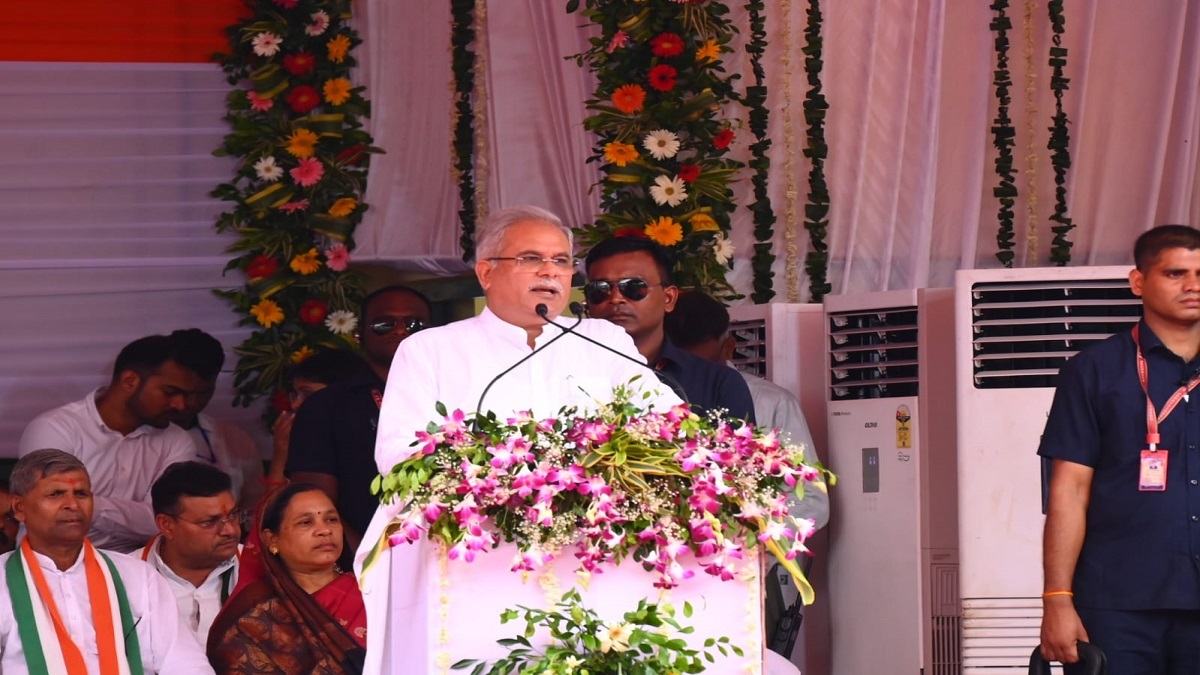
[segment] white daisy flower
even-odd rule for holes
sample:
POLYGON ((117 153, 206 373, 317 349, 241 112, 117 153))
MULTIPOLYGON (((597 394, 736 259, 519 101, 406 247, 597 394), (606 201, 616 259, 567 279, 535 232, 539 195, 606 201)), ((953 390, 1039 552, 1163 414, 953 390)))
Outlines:
POLYGON ((669 159, 675 156, 679 150, 680 143, 676 134, 667 130, 660 129, 651 132, 644 138, 643 143, 644 148, 651 153, 654 158, 660 160, 669 159))
POLYGON ((265 156, 254 163, 254 168, 259 179, 269 182, 274 182, 278 180, 283 176, 284 172, 283 168, 277 165, 275 158, 272 156, 265 156))
POLYGON ((678 206, 687 196, 684 182, 677 177, 659 176, 654 179, 654 184, 649 188, 650 194, 658 205, 666 205, 672 207, 678 206))
POLYGON ((331 330, 334 334, 349 334, 353 332, 357 326, 358 320, 356 316, 353 312, 345 310, 338 310, 328 314, 324 322, 325 326, 331 330))
POLYGON ((714 256, 719 265, 727 265, 732 260, 735 250, 733 243, 725 237, 724 233, 718 233, 714 240, 713 246, 714 256))
POLYGON ((305 33, 310 36, 318 36, 324 33, 330 25, 330 16, 324 11, 317 11, 311 15, 312 22, 305 27, 305 33))
POLYGON ((259 56, 266 57, 270 57, 278 53, 281 47, 281 38, 273 33, 269 32, 260 32, 254 36, 251 42, 254 53, 259 56))

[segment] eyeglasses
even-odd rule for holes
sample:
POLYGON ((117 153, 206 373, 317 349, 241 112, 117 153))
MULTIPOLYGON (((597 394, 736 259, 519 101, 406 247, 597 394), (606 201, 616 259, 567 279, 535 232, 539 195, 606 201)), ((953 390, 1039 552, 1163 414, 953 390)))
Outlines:
POLYGON ((198 522, 185 519, 178 516, 172 516, 176 519, 195 526, 205 530, 215 530, 226 524, 233 524, 243 529, 248 519, 248 514, 245 510, 239 509, 234 509, 224 516, 214 517, 198 522))
POLYGON ((417 318, 409 318, 403 319, 389 318, 373 322, 367 327, 375 334, 381 336, 393 332, 398 325, 402 325, 407 333, 411 334, 429 327, 427 323, 421 319, 417 318))
POLYGON ((646 298, 651 287, 663 286, 663 283, 651 284, 640 278, 624 278, 615 282, 604 280, 597 280, 586 283, 583 288, 585 298, 589 304, 599 304, 607 301, 610 297, 614 287, 627 299, 634 302, 640 301, 646 298))
POLYGON ((543 258, 539 256, 529 255, 509 257, 492 257, 487 259, 490 261, 514 261, 518 269, 534 270, 539 269, 545 264, 548 263, 554 266, 556 270, 565 271, 573 269, 575 265, 574 260, 567 256, 556 256, 548 258, 543 258))

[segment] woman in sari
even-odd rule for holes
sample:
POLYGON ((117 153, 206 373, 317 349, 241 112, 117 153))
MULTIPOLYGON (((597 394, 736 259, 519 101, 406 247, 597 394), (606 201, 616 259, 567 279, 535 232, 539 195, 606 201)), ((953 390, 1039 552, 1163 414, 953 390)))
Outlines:
POLYGON ((335 506, 324 492, 312 484, 291 484, 269 498, 263 510, 259 530, 263 546, 250 554, 257 557, 262 575, 235 593, 216 619, 209 634, 208 657, 218 675, 248 675, 266 673, 293 675, 360 675, 366 644, 365 608, 355 577, 335 566, 342 551, 343 531, 335 506))

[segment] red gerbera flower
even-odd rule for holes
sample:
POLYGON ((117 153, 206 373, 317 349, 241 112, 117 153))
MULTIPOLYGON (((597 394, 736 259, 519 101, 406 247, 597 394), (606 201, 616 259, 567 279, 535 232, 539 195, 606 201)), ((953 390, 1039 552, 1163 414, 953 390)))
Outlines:
POLYGON ((632 226, 617 229, 613 234, 614 237, 622 237, 647 238, 643 228, 632 226))
POLYGON ((665 64, 661 64, 652 68, 649 73, 649 83, 652 88, 664 92, 672 90, 676 84, 677 71, 674 67, 665 64))
POLYGON ((328 304, 324 301, 317 299, 308 299, 300 308, 298 314, 301 321, 306 324, 314 326, 319 325, 323 322, 328 314, 328 304))
POLYGON ((303 51, 298 53, 285 55, 282 62, 283 68, 293 76, 303 76, 314 70, 316 63, 314 56, 309 52, 303 51))
POLYGON ((290 107, 298 114, 306 114, 315 108, 320 102, 320 96, 316 89, 307 85, 302 85, 294 88, 287 96, 287 101, 290 107))
POLYGON ((729 147, 734 137, 734 133, 731 128, 726 128, 713 137, 713 145, 718 149, 725 149, 729 147))
POLYGON ((679 179, 685 182, 694 182, 700 175, 700 167, 695 164, 682 164, 678 172, 679 179))
POLYGON ((677 56, 683 52, 684 48, 684 43, 681 37, 672 33, 661 33, 650 41, 651 50, 654 55, 661 57, 672 57, 677 56))
POLYGON ((276 410, 280 412, 289 412, 292 408, 288 391, 284 390, 278 390, 271 396, 271 406, 276 410))
POLYGON ((279 264, 276 259, 263 255, 258 255, 252 259, 247 266, 246 271, 247 276, 253 279, 268 277, 276 273, 279 264))

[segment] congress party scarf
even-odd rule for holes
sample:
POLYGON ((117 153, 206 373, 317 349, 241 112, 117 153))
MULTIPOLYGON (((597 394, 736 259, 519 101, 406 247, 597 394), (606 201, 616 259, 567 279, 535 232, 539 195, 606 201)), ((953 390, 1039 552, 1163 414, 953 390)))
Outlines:
MULTIPOLYGON (((10 556, 6 564, 6 578, 30 675, 89 675, 81 649, 70 636, 27 538, 19 549, 10 556), (31 586, 37 593, 37 602, 30 591, 31 586)), ((89 600, 100 660, 100 675, 143 675, 140 647, 125 588, 112 561, 85 539, 83 553, 89 600), (123 638, 119 639, 117 625, 122 629, 123 638), (105 564, 101 565, 98 558, 103 558, 105 564), (124 649, 117 649, 120 642, 124 649)))

